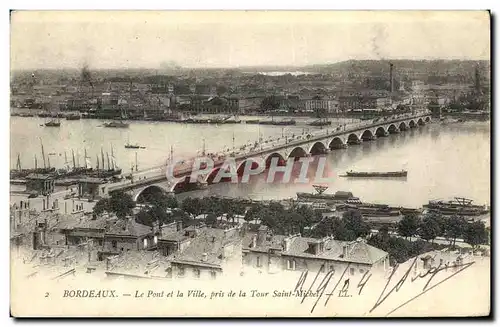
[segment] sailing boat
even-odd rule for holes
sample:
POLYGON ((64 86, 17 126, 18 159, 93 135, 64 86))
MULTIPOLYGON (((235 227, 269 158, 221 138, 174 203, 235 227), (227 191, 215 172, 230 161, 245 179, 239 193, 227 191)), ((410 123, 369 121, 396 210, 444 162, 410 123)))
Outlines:
POLYGON ((44 125, 47 127, 59 127, 61 124, 60 119, 56 116, 57 117, 53 118, 45 123, 44 125))
POLYGON ((145 147, 141 146, 136 143, 137 144, 131 144, 129 138, 129 136, 126 145, 125 143, 125 148, 130 149, 145 149, 145 147))
MULTIPOLYGON (((120 120, 116 121, 117 120, 107 123, 106 123, 102 126, 106 127, 111 128, 128 128, 129 126, 129 124, 122 121, 122 119, 126 118, 126 116, 123 111, 123 109, 120 104, 120 120)), ((129 99, 128 103, 130 107, 131 101, 131 95, 129 95, 129 99)), ((128 92, 131 92, 131 87, 130 85, 130 91, 128 92)))

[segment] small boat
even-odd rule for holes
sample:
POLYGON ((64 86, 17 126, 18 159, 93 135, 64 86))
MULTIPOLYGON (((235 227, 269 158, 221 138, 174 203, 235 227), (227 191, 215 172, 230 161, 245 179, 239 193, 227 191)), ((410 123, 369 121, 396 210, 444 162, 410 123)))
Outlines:
POLYGON ((128 128, 129 126, 129 124, 121 121, 115 121, 107 123, 106 123, 102 126, 109 128, 128 128))
POLYGON ((256 119, 252 120, 245 120, 245 123, 248 124, 259 124, 260 122, 260 120, 256 119))
POLYGON ((60 121, 56 120, 50 120, 49 122, 45 123, 45 126, 48 127, 60 127, 61 124, 60 121))
POLYGON ((317 120, 309 123, 307 123, 307 125, 312 126, 327 126, 331 125, 331 121, 321 120, 317 120))
POLYGON ((389 172, 360 172, 350 171, 346 172, 346 175, 341 175, 341 177, 406 177, 407 175, 407 171, 403 170, 399 171, 389 172))
POLYGON ((78 114, 71 114, 66 116, 66 120, 80 120, 81 118, 82 117, 78 114))
POLYGON ((135 144, 127 144, 126 143, 125 148, 130 149, 146 149, 146 147, 135 144))

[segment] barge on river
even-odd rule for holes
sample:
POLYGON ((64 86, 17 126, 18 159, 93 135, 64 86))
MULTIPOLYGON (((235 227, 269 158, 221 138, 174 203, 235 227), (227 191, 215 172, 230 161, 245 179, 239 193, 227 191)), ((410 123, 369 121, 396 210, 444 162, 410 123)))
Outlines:
POLYGON ((473 200, 459 197, 455 197, 455 199, 450 201, 432 200, 427 204, 422 207, 432 212, 435 212, 444 215, 453 215, 474 216, 478 216, 490 213, 489 212, 489 208, 485 205, 484 206, 472 204, 473 200))
POLYGON ((350 170, 352 171, 347 171, 345 175, 341 175, 341 177, 352 177, 367 178, 376 177, 378 178, 383 177, 407 177, 408 172, 404 170, 399 171, 387 172, 357 172, 350 170))

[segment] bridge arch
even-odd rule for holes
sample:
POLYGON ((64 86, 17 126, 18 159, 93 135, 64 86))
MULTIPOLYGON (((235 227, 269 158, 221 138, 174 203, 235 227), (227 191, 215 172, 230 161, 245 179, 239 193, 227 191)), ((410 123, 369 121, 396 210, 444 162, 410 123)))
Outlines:
POLYGON ((273 158, 277 157, 278 159, 278 165, 284 165, 286 161, 285 160, 285 159, 281 154, 277 152, 273 152, 266 157, 265 162, 266 168, 269 168, 273 158))
POLYGON ((345 145, 344 141, 339 137, 334 137, 329 143, 329 148, 332 149, 340 149, 344 147, 345 145))
POLYGON ((353 133, 352 133, 348 135, 347 142, 349 144, 359 144, 361 143, 361 139, 360 138, 357 134, 353 133))
POLYGON ((399 129, 397 128, 395 124, 390 124, 387 129, 388 132, 392 134, 399 133, 399 129))
POLYGON ((430 117, 426 117, 424 121, 427 123, 431 122, 431 118, 430 117))
POLYGON ((313 155, 316 155, 323 154, 327 153, 327 148, 323 142, 317 141, 311 146, 308 152, 313 155))
POLYGON ((425 123, 422 118, 419 118, 417 122, 418 125, 424 125, 425 123))
POLYGON ((133 199, 136 203, 148 203, 152 200, 155 195, 160 194, 165 194, 169 192, 169 190, 159 185, 150 185, 136 193, 133 199))
POLYGON ((374 135, 372 131, 368 129, 364 131, 363 132, 360 137, 360 139, 365 140, 372 140, 374 139, 374 135))
POLYGON ((375 134, 376 136, 381 137, 382 137, 387 135, 387 132, 383 126, 380 126, 376 129, 375 134))
POLYGON ((290 153, 288 156, 288 158, 298 158, 307 156, 307 154, 306 150, 303 149, 305 148, 298 146, 300 147, 295 147, 290 153))
POLYGON ((243 161, 238 165, 237 170, 238 177, 240 177, 243 175, 247 162, 251 162, 251 169, 254 170, 258 168, 260 166, 258 161, 254 159, 250 158, 243 161))
POLYGON ((408 129, 410 127, 406 124, 407 123, 403 121, 403 123, 402 121, 399 125, 399 130, 403 131, 408 129))
POLYGON ((410 128, 414 128, 418 126, 417 125, 414 120, 410 120, 408 124, 410 128))

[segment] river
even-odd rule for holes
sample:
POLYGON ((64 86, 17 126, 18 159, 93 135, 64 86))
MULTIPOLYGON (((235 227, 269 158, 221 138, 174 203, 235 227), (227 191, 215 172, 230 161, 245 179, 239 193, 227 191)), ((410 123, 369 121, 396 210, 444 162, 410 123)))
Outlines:
MULTIPOLYGON (((450 199, 456 196, 471 198, 478 204, 490 203, 490 122, 466 122, 444 125, 435 123, 345 149, 332 151, 327 156, 329 181, 323 184, 330 188, 325 192, 350 191, 364 201, 383 203, 413 207, 418 207, 432 199, 450 199), (364 179, 338 177, 350 169, 362 171, 408 170, 408 177, 402 180, 364 179)), ((42 166, 40 141, 42 141, 52 166, 63 167, 65 150, 68 161, 72 161, 71 149, 75 151, 75 159, 84 164, 83 155, 85 148, 93 166, 102 150, 111 154, 111 146, 119 166, 127 172, 134 163, 137 152, 139 170, 162 165, 168 158, 171 145, 174 150, 174 157, 191 157, 202 149, 204 139, 207 152, 214 152, 233 145, 237 146, 258 140, 259 133, 265 138, 302 133, 308 127, 303 124, 283 127, 239 124, 215 125, 194 125, 164 122, 131 122, 129 128, 124 129, 102 128, 102 121, 96 120, 61 121, 61 128, 43 127, 44 119, 36 118, 11 117, 11 167, 15 167, 19 152, 23 168, 33 167, 35 153, 38 159, 38 167, 42 166), (135 150, 123 148, 128 139, 147 148, 135 150)), ((181 196, 212 194, 247 197, 255 199, 276 199, 294 197, 296 192, 312 192, 314 182, 307 184, 296 184, 266 183, 264 175, 247 184, 233 184, 227 183, 211 186, 206 190, 187 193, 181 196)), ((342 120, 333 124, 346 122, 342 120)))

